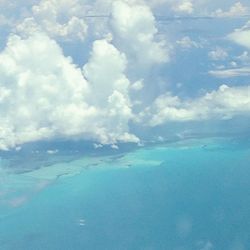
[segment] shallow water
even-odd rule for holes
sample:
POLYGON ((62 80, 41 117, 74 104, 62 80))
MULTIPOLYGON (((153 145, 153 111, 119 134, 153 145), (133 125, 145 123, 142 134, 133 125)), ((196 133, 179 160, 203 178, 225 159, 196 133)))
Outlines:
POLYGON ((250 149, 249 144, 242 142, 217 141, 205 142, 187 142, 169 146, 164 145, 138 149, 115 158, 108 157, 89 159, 84 158, 54 166, 44 168, 27 173, 17 174, 8 174, 2 169, 1 173, 0 202, 0 249, 39 250, 99 249, 116 250, 124 249, 187 250, 208 250, 213 249, 224 250, 245 250, 250 249, 250 182, 250 149))

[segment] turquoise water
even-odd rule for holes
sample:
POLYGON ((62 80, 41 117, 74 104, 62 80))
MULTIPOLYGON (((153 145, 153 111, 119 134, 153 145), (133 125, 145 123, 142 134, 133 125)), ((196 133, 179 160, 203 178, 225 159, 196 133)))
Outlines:
MULTIPOLYGON (((249 144, 214 141, 206 144, 197 142, 187 142, 177 145, 154 146, 125 153, 116 158, 108 157, 100 158, 93 166, 69 173, 55 177, 49 167, 45 167, 46 174, 39 178, 40 173, 9 174, 1 170, 0 205, 0 250, 37 250, 44 249, 49 250, 94 249, 121 250, 125 249, 180 250, 208 250, 213 249, 224 250, 245 250, 250 249, 250 150, 249 144)), ((84 165, 85 158, 67 163, 74 170, 74 164, 84 165)))

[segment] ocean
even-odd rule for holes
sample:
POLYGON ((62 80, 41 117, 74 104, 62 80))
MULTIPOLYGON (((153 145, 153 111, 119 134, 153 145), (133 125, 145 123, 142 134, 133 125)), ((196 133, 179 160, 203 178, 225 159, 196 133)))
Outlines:
POLYGON ((108 155, 78 157, 74 159, 59 161, 46 166, 27 171, 12 172, 4 157, 1 158, 0 185, 0 250, 96 250, 232 250, 250 250, 250 144, 248 139, 215 139, 188 140, 174 143, 157 144, 108 155))

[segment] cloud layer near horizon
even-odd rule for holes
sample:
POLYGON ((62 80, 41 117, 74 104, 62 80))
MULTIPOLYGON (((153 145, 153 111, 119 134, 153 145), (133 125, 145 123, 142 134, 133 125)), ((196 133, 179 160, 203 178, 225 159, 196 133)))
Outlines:
POLYGON ((155 126, 163 124, 169 121, 177 121, 181 122, 190 121, 199 121, 213 119, 230 119, 235 116, 243 114, 250 113, 250 86, 240 87, 229 87, 226 85, 221 85, 219 89, 206 94, 203 96, 195 99, 185 100, 181 100, 178 96, 174 96, 169 93, 165 93, 164 95, 160 96, 154 101, 153 105, 146 109, 141 115, 145 120, 144 116, 150 117, 148 125, 151 126, 155 126))

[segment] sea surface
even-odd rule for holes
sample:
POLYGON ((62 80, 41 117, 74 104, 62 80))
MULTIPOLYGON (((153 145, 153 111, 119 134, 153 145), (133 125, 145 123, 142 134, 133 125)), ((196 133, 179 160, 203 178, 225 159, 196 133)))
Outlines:
MULTIPOLYGON (((230 139, 188 140, 176 143, 151 145, 120 153, 118 149, 114 155, 79 156, 75 158, 65 159, 39 167, 35 161, 36 168, 27 171, 11 171, 13 164, 7 164, 12 158, 2 156, 0 166, 0 250, 7 250, 112 250, 250 250, 250 144, 248 139, 230 139)), ((59 157, 60 151, 51 152, 55 157, 59 157)), ((26 158, 27 166, 34 164, 26 158)), ((15 159, 16 165, 19 161, 15 159)))

